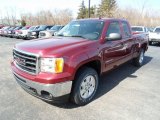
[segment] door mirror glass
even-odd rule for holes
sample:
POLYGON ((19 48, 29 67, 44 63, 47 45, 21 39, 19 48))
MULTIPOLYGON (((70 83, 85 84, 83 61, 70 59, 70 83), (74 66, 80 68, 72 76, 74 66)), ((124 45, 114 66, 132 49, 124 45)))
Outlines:
POLYGON ((106 39, 108 41, 117 40, 121 40, 122 38, 122 36, 118 33, 110 33, 108 38, 107 36, 106 39))

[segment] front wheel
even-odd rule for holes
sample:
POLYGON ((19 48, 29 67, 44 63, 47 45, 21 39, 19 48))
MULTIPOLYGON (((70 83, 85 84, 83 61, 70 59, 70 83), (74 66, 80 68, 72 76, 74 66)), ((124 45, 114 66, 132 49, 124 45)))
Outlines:
POLYGON ((139 56, 138 57, 133 59, 133 62, 135 66, 140 67, 143 65, 144 59, 144 51, 145 53, 144 49, 141 49, 139 53, 139 56))
POLYGON ((79 71, 76 77, 75 82, 73 85, 72 94, 71 98, 74 103, 78 105, 84 105, 90 102, 91 102, 91 101, 95 95, 97 91, 98 87, 99 79, 98 81, 98 76, 97 72, 93 69, 88 67, 85 67, 79 71))
POLYGON ((152 45, 152 41, 149 41, 149 45, 152 45))

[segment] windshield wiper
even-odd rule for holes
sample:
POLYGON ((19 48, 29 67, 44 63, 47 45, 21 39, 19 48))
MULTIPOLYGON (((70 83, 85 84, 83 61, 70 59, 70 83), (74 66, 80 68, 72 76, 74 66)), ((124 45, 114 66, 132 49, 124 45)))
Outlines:
POLYGON ((70 37, 78 37, 86 39, 86 38, 80 35, 73 35, 70 37))
POLYGON ((86 39, 86 38, 80 35, 72 35, 66 36, 62 34, 57 34, 59 35, 55 35, 57 36, 70 37, 79 37, 85 39, 86 39))

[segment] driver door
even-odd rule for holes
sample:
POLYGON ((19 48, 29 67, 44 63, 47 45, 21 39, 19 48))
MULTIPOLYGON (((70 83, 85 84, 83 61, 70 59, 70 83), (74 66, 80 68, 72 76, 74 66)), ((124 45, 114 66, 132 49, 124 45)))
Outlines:
MULTIPOLYGON (((124 58, 126 54, 126 49, 124 45, 124 40, 122 39, 118 39, 120 40, 106 40, 106 42, 104 44, 103 55, 105 56, 103 56, 105 64, 104 62, 104 70, 105 72, 111 69, 112 69, 120 64, 120 60, 124 58)), ((108 28, 106 32, 106 38, 109 37, 110 34, 113 33, 117 33, 121 35, 122 35, 121 31, 122 31, 120 26, 120 22, 118 21, 112 21, 111 23, 110 21, 108 28)))

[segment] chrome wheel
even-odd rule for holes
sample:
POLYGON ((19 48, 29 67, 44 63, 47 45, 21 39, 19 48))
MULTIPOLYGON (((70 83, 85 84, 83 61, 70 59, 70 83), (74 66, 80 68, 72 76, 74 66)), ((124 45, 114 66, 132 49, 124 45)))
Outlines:
POLYGON ((142 64, 144 59, 144 51, 142 50, 140 54, 139 63, 142 64))
POLYGON ((83 80, 80 86, 80 95, 83 99, 87 99, 88 98, 93 94, 95 90, 95 86, 96 82, 95 77, 91 75, 90 75, 85 78, 83 80))

